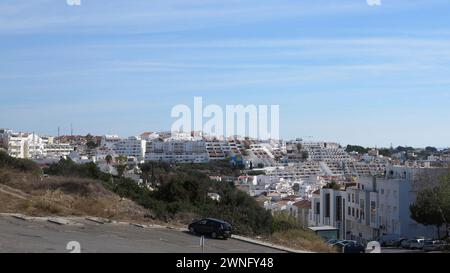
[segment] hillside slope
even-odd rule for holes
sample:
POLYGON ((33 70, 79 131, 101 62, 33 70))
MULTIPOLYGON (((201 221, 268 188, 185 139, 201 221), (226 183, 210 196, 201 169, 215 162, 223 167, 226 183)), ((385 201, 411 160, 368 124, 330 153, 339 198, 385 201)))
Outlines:
POLYGON ((43 176, 38 168, 32 164, 26 165, 28 167, 23 167, 20 160, 5 162, 4 155, 0 155, 0 212, 9 213, 21 213, 33 216, 47 216, 51 215, 70 216, 93 216, 112 219, 148 221, 145 216, 151 214, 148 210, 128 199, 119 197, 118 195, 104 188, 101 183, 95 180, 87 178, 66 177, 58 176, 43 176))

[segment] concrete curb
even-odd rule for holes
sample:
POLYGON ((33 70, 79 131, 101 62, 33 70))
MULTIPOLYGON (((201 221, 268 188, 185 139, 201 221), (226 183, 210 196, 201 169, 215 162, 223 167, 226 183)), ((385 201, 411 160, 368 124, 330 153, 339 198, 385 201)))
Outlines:
POLYGON ((73 223, 69 221, 64 219, 56 218, 51 218, 47 219, 48 222, 59 225, 69 225, 73 223))
POLYGON ((105 221, 102 219, 94 217, 86 217, 85 219, 92 222, 99 224, 104 224, 108 221, 105 221))
MULTIPOLYGON (((261 241, 259 240, 253 239, 238 235, 232 235, 231 239, 233 239, 249 243, 266 247, 291 253, 313 253, 315 252, 298 250, 270 243, 261 241)), ((177 228, 166 226, 165 227, 165 228, 182 232, 187 232, 190 231, 186 228, 177 228)))
POLYGON ((314 252, 298 250, 270 243, 241 236, 237 235, 232 235, 232 237, 230 238, 245 242, 267 247, 291 253, 314 253, 314 252))
POLYGON ((17 219, 25 221, 30 221, 34 219, 31 217, 20 214, 11 214, 10 216, 17 219))
POLYGON ((129 225, 141 228, 148 228, 149 226, 141 224, 131 223, 129 223, 129 225))

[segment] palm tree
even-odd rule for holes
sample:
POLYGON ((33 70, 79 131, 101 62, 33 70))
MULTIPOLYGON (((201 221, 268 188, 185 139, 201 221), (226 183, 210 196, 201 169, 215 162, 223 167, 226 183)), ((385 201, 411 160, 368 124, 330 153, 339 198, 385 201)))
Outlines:
POLYGON ((105 158, 106 161, 108 165, 111 164, 112 160, 113 159, 111 155, 108 154, 105 158))

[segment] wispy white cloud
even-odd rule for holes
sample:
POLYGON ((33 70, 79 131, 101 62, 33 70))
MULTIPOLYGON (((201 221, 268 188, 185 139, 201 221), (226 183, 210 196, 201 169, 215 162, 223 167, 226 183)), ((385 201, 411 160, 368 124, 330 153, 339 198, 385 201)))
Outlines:
POLYGON ((104 31, 149 32, 174 31, 236 25, 264 20, 272 20, 291 17, 305 17, 332 14, 363 12, 368 10, 365 6, 358 3, 348 1, 344 2, 326 1, 297 1, 281 0, 276 2, 264 0, 232 1, 228 0, 218 1, 179 0, 149 1, 129 1, 125 4, 121 1, 91 1, 85 0, 80 7, 70 7, 66 5, 64 0, 42 0, 35 2, 19 0, 15 4, 11 2, 6 5, 0 6, 0 32, 8 33, 15 32, 49 32, 62 31, 70 29, 74 32, 104 31))

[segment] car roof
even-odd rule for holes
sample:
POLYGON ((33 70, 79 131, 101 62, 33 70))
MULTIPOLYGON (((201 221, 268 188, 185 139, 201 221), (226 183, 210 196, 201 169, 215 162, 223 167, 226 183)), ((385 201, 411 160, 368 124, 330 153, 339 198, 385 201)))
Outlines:
POLYGON ((213 218, 206 218, 202 220, 209 220, 217 222, 224 224, 230 224, 226 222, 225 221, 213 218))

